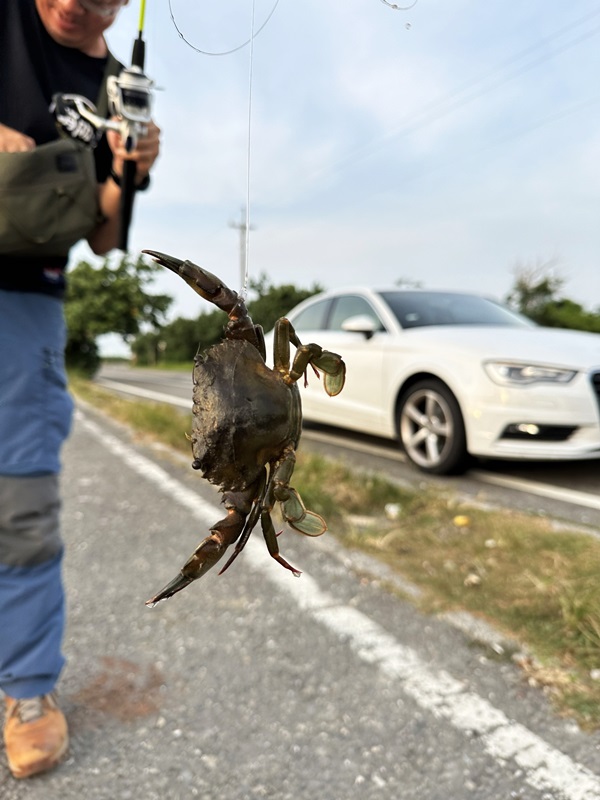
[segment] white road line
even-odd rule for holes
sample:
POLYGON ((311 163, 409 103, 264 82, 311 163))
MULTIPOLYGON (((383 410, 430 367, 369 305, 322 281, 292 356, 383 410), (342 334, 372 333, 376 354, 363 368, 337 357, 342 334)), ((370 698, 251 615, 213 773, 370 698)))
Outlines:
POLYGON ((479 481, 537 495, 559 501, 595 509, 600 509, 600 497, 584 492, 554 486, 526 479, 519 479, 508 476, 490 474, 478 471, 473 471, 469 473, 479 481))
MULTIPOLYGON (((306 572, 297 580, 273 563, 258 540, 250 538, 243 557, 256 570, 290 596, 297 605, 330 631, 347 642, 359 658, 376 667, 392 681, 397 681, 401 689, 420 706, 468 736, 471 743, 473 734, 479 734, 481 746, 500 766, 513 772, 516 764, 522 772, 525 781, 541 792, 550 792, 555 800, 600 800, 600 777, 549 744, 524 726, 512 720, 487 700, 466 689, 464 685, 444 670, 435 671, 426 665, 414 650, 402 644, 392 635, 360 611, 342 603, 332 595, 322 590, 306 572)), ((138 474, 172 497, 208 527, 222 514, 222 509, 204 500, 169 475, 156 464, 138 453, 78 411, 76 417, 78 423, 138 474)))
MULTIPOLYGON (((354 440, 350 442, 346 441, 341 445, 356 451, 385 458, 389 460, 394 460, 403 463, 407 463, 407 457, 399 450, 395 451, 386 448, 368 444, 354 440)), ((305 429, 303 432, 303 437, 323 442, 329 445, 333 442, 330 435, 321 433, 310 429, 305 429)))
POLYGON ((99 385, 117 391, 138 396, 158 402, 162 402, 184 408, 191 412, 192 405, 191 392, 189 399, 184 399, 169 394, 152 391, 136 386, 114 381, 108 379, 100 378, 97 382, 99 385))

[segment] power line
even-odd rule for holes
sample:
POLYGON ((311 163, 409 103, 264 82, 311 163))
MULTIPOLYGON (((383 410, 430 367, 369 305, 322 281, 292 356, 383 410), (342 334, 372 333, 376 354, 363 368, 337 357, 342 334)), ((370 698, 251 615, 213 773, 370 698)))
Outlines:
POLYGON ((595 36, 600 30, 599 25, 574 37, 549 53, 544 53, 528 61, 508 74, 493 80, 494 77, 541 49, 600 15, 600 8, 563 27, 548 37, 520 51, 495 67, 483 76, 454 90, 444 97, 428 104, 418 113, 416 118, 350 151, 340 160, 312 176, 313 180, 325 175, 338 173, 347 167, 370 156, 393 139, 413 134, 464 106, 482 97, 545 62, 595 36))

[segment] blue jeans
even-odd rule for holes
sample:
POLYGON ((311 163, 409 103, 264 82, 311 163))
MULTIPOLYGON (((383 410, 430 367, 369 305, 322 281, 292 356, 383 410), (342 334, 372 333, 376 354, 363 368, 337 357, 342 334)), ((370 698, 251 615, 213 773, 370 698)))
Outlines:
POLYGON ((64 596, 61 571, 63 549, 59 526, 59 493, 60 449, 70 430, 73 404, 67 391, 63 355, 66 338, 62 303, 54 298, 32 293, 0 291, 0 689, 11 697, 24 698, 47 693, 54 688, 64 664, 61 648, 64 625, 64 596))

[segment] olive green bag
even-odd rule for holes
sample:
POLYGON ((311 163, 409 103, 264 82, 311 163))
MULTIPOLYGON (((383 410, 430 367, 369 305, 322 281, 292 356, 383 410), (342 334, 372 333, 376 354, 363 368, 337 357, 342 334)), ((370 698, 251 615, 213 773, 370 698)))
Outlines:
POLYGON ((91 232, 100 219, 93 152, 68 139, 59 139, 26 152, 12 153, 0 153, 0 254, 30 256, 41 255, 66 255, 74 244, 91 232))
MULTIPOLYGON (((0 254, 26 256, 64 256, 77 241, 87 236, 102 219, 99 207, 94 158, 91 150, 69 139, 62 138, 21 153, 0 153, 0 254)), ((106 76, 119 72, 120 64, 109 54, 104 80, 99 94, 98 111, 103 117, 106 113, 106 76)))

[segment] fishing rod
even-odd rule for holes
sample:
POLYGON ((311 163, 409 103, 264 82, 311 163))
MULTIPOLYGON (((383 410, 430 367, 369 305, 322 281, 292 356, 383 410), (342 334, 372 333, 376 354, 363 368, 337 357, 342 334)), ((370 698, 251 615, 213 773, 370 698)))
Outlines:
MULTIPOLYGON (((57 125, 61 134, 91 148, 95 148, 105 130, 114 130, 120 133, 127 152, 132 153, 137 146, 139 138, 145 134, 152 117, 152 89, 154 82, 144 73, 145 59, 145 42, 143 37, 146 0, 140 0, 140 8, 137 37, 134 41, 130 67, 124 67, 118 75, 109 75, 106 80, 109 112, 112 118, 106 119, 99 115, 93 103, 81 95, 69 94, 54 94, 50 109, 54 114, 57 125)), ((121 178, 111 173, 112 178, 121 188, 119 219, 118 248, 127 253, 129 230, 131 223, 135 191, 148 185, 146 181, 135 187, 137 165, 134 160, 125 158, 123 169, 121 178)))
MULTIPOLYGON (((110 76, 107 80, 107 91, 111 112, 122 119, 120 130, 127 152, 132 152, 136 147, 139 136, 144 135, 151 120, 152 90, 153 82, 144 74, 145 56, 145 42, 143 38, 146 0, 140 0, 140 10, 137 37, 134 41, 130 68, 124 68, 118 76, 110 76)), ((135 181, 137 166, 136 162, 130 159, 125 159, 123 169, 123 175, 120 181, 121 190, 119 238, 118 247, 126 253, 128 247, 128 236, 131 223, 134 199, 136 190, 135 181)))

